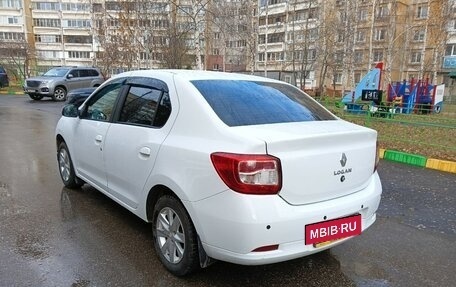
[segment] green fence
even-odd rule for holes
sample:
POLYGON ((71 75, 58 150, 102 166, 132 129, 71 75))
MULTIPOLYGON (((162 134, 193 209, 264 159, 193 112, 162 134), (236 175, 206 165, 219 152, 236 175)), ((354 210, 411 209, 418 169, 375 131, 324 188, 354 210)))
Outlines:
POLYGON ((400 151, 408 153, 422 155, 427 157, 445 160, 456 161, 456 104, 450 104, 444 103, 442 111, 437 114, 430 111, 428 106, 416 107, 411 114, 400 113, 400 107, 386 106, 373 106, 368 103, 359 103, 348 107, 340 102, 340 99, 329 97, 324 97, 317 100, 338 116, 348 121, 372 128, 378 131, 378 137, 381 148, 400 151))

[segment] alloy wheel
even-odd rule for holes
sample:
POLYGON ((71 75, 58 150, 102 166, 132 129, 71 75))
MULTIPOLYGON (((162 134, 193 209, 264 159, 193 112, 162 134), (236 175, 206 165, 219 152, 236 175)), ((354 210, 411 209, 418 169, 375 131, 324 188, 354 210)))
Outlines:
POLYGON ((176 264, 180 262, 183 258, 185 251, 185 235, 182 223, 177 213, 172 209, 168 207, 164 207, 159 213, 156 220, 156 239, 162 254, 170 263, 176 264))
POLYGON ((68 154, 66 150, 65 149, 61 149, 59 153, 59 167, 60 173, 62 178, 65 182, 69 180, 70 176, 71 168, 70 163, 70 159, 68 154))

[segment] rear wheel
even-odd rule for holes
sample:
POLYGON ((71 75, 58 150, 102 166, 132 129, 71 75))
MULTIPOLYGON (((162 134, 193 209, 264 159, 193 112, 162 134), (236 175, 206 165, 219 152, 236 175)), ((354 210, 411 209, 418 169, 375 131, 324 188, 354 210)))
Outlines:
POLYGON ((52 95, 53 100, 58 101, 65 101, 66 99, 67 94, 66 90, 62 87, 56 87, 54 91, 53 97, 52 95))
POLYGON ((41 95, 33 94, 29 94, 29 97, 34 100, 40 100, 44 97, 41 95))
POLYGON ((66 187, 74 189, 82 186, 84 182, 75 175, 74 169, 70 155, 66 144, 63 142, 59 144, 57 158, 58 156, 58 163, 60 175, 63 182, 66 187))
POLYGON ((168 195, 163 195, 157 202, 154 208, 153 219, 153 228, 154 246, 160 260, 165 267, 173 274, 177 276, 185 276, 199 269, 198 240, 197 242, 196 231, 187 212, 181 203, 175 197, 168 195))

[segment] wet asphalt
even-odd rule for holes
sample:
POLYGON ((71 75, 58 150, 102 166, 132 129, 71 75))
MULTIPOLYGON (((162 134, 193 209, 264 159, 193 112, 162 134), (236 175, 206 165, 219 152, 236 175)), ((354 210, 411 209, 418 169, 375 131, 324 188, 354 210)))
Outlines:
POLYGON ((188 278, 177 278, 166 272, 157 259, 152 247, 151 227, 88 185, 79 190, 64 189, 58 174, 54 130, 63 104, 46 100, 35 102, 24 96, 0 96, 0 286, 69 286, 74 287, 97 286, 370 286, 374 287, 399 286, 456 286, 456 174, 418 168, 381 160, 379 169, 384 191, 376 223, 363 234, 328 251, 292 261, 264 266, 248 267, 219 262, 188 278))

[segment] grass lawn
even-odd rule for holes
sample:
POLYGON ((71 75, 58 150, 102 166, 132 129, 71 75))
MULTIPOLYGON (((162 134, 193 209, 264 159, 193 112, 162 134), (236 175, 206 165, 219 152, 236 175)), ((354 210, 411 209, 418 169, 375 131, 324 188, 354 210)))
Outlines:
POLYGON ((323 104, 340 117, 346 120, 377 130, 380 147, 386 149, 401 151, 433 158, 444 160, 456 161, 456 105, 444 105, 441 114, 394 114, 389 118, 369 117, 367 113, 357 115, 344 111, 342 107, 337 107, 335 104, 328 101, 322 101, 323 104))

